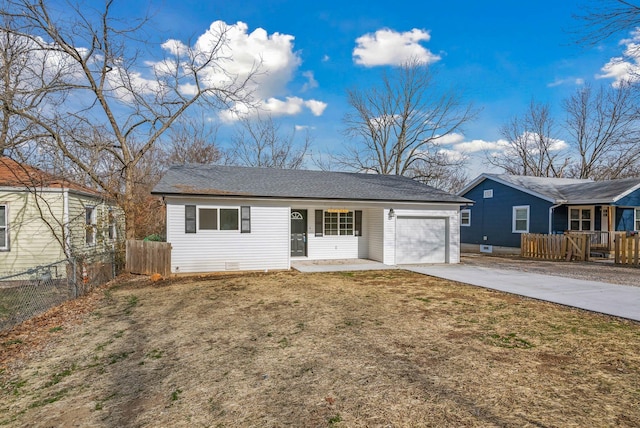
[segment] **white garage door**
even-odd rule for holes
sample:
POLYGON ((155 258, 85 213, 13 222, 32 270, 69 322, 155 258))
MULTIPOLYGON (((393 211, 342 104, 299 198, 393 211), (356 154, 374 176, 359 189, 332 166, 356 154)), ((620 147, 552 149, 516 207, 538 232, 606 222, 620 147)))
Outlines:
POLYGON ((433 263, 446 263, 447 247, 447 218, 438 218, 398 217, 396 225, 396 264, 433 263))

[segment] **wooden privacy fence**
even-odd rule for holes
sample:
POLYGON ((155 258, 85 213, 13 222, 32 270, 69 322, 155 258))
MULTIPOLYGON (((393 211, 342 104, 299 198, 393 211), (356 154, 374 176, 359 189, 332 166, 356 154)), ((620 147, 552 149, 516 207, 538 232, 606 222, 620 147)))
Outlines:
POLYGON ((165 277, 171 275, 171 244, 164 242, 145 241, 133 240, 126 240, 126 270, 132 273, 150 275, 157 273, 165 277))
POLYGON ((615 235, 614 251, 615 253, 615 264, 626 264, 640 266, 640 235, 636 233, 632 235, 628 235, 625 233, 619 233, 615 235))
POLYGON ((571 234, 558 235, 536 234, 521 234, 521 256, 527 258, 533 258, 547 260, 558 260, 569 261, 573 260, 582 261, 588 261, 590 254, 590 239, 589 235, 571 234))

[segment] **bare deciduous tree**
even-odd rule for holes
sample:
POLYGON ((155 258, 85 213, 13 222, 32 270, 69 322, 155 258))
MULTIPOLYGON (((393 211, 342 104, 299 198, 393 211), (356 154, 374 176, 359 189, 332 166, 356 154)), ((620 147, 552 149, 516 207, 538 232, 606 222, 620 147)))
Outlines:
POLYGON ((583 23, 583 27, 577 29, 578 37, 578 43, 586 45, 596 45, 601 42, 606 40, 613 36, 630 31, 640 26, 640 5, 627 0, 593 0, 582 8, 584 13, 574 16, 583 23))
POLYGON ((311 143, 311 135, 306 131, 302 144, 296 145, 295 136, 295 129, 286 134, 281 131, 281 125, 275 122, 271 116, 259 117, 247 117, 241 119, 233 137, 233 147, 229 154, 229 163, 240 165, 256 167, 264 167, 286 169, 298 169, 302 167, 311 143))
POLYGON ((190 117, 184 116, 174 123, 167 134, 168 142, 164 148, 165 156, 165 161, 167 165, 192 163, 199 164, 215 164, 223 159, 223 153, 216 144, 218 125, 212 123, 202 116, 196 117, 190 117))
POLYGON ((336 162, 348 168, 361 171, 417 177, 428 183, 440 180, 448 175, 450 170, 459 168, 460 162, 442 156, 439 141, 456 132, 460 132, 465 124, 474 118, 476 112, 471 105, 464 104, 459 96, 453 92, 443 93, 437 88, 432 71, 425 65, 416 60, 412 60, 389 73, 384 73, 379 86, 366 89, 352 89, 348 91, 348 100, 351 110, 345 117, 346 134, 354 140, 341 157, 336 162))
POLYGON ((571 175, 580 178, 589 178, 597 180, 621 178, 627 176, 634 165, 640 165, 640 112, 638 108, 638 90, 628 83, 615 88, 602 86, 596 91, 589 85, 577 90, 575 94, 563 101, 563 107, 567 114, 566 127, 571 137, 572 150, 576 153, 577 163, 572 166, 571 175))
POLYGON ((508 144, 507 149, 498 154, 494 153, 487 153, 487 160, 489 164, 501 168, 508 174, 545 177, 562 177, 569 162, 564 149, 564 143, 552 137, 556 131, 556 127, 547 104, 541 104, 531 101, 528 109, 523 115, 514 117, 501 128, 501 134, 508 144))
POLYGON ((226 27, 209 30, 209 44, 199 43, 195 49, 172 39, 162 45, 167 55, 160 60, 152 63, 140 59, 140 53, 135 48, 145 38, 137 36, 146 23, 146 19, 119 20, 112 16, 112 0, 107 0, 100 11, 87 4, 68 3, 63 16, 50 9, 50 4, 43 1, 7 0, 0 5, 1 33, 24 39, 35 46, 36 60, 25 58, 33 69, 32 75, 38 77, 25 87, 30 89, 21 99, 3 99, 3 109, 38 129, 38 134, 44 135, 75 165, 91 178, 94 185, 110 193, 123 209, 127 218, 126 238, 136 238, 135 204, 136 166, 176 120, 193 105, 204 104, 214 109, 231 107, 234 103, 247 101, 250 95, 246 88, 254 73, 237 76, 231 75, 224 70, 228 59, 226 27), (116 172, 121 180, 116 187, 104 177, 113 177, 116 172), (95 168, 98 157, 102 164, 110 166, 110 170, 95 168), (134 22, 130 27, 123 22, 134 22))

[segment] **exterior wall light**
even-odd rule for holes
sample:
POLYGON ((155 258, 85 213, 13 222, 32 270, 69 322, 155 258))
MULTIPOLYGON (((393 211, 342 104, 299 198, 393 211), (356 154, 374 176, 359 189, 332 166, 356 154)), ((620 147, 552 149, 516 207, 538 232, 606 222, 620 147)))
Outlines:
POLYGON ((393 208, 392 207, 389 211, 388 217, 389 219, 393 219, 395 217, 395 213, 393 208))

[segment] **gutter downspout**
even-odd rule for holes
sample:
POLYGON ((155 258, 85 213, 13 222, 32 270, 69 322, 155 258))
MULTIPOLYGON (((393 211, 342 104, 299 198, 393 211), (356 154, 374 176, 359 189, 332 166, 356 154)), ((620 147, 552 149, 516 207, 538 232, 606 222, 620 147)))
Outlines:
POLYGON ((553 230, 553 213, 555 209, 563 205, 563 201, 558 201, 558 203, 554 205, 549 208, 548 230, 548 234, 552 234, 553 230))

